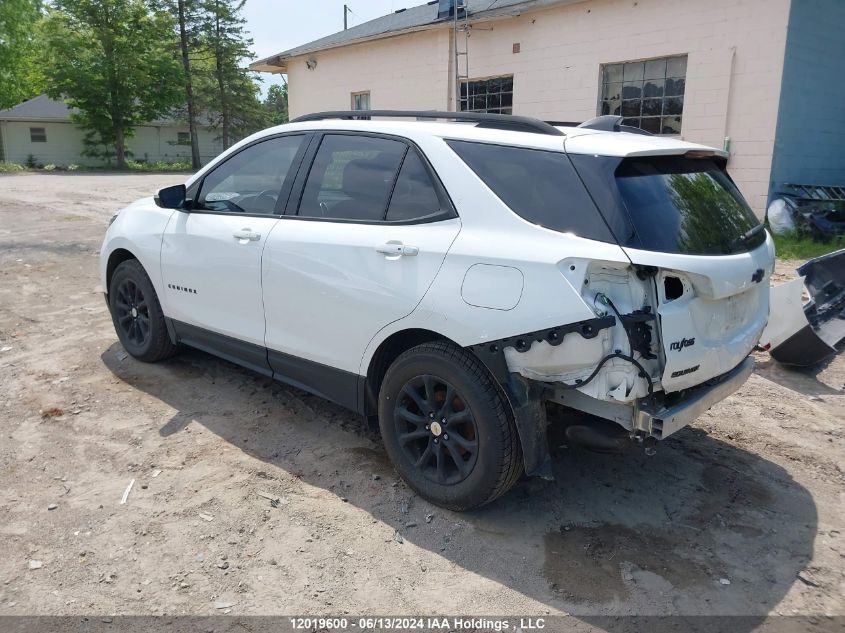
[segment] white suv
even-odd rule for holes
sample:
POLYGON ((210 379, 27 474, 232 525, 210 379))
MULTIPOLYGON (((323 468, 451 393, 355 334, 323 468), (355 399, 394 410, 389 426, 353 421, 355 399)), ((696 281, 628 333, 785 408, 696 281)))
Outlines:
POLYGON ((649 448, 737 389, 754 369, 749 355, 766 323, 774 246, 725 171, 725 152, 623 127, 618 117, 600 117, 576 127, 505 115, 375 111, 314 114, 244 139, 187 181, 122 209, 108 229, 101 253, 101 278, 119 340, 131 355, 146 362, 166 359, 182 344, 198 348, 378 419, 385 447, 399 473, 422 497, 458 511, 482 505, 505 493, 521 475, 550 475, 546 429, 548 400, 584 413, 566 436, 599 449, 637 442, 649 448))

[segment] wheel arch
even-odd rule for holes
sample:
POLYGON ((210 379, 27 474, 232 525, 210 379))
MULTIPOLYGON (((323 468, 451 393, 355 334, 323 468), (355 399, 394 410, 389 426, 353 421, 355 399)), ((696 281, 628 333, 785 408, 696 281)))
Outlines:
POLYGON ((125 261, 133 259, 138 260, 138 257, 126 248, 118 247, 111 252, 108 258, 106 268, 105 284, 104 293, 108 296, 112 279, 114 272, 119 265, 125 261))
POLYGON ((435 341, 446 341, 458 345, 455 341, 437 332, 422 328, 407 328, 393 333, 386 337, 377 347, 371 357, 364 377, 361 398, 363 413, 367 416, 377 415, 379 393, 384 376, 392 363, 405 351, 423 343, 435 341))
POLYGON ((379 391, 387 370, 396 358, 409 349, 426 342, 445 341, 465 349, 475 356, 490 372, 492 378, 498 384, 514 418, 521 445, 526 473, 552 479, 546 433, 546 419, 541 386, 511 373, 506 382, 502 382, 488 364, 471 346, 463 346, 444 334, 423 328, 407 328, 390 334, 380 343, 371 357, 366 373, 360 382, 359 407, 367 418, 377 416, 379 391))

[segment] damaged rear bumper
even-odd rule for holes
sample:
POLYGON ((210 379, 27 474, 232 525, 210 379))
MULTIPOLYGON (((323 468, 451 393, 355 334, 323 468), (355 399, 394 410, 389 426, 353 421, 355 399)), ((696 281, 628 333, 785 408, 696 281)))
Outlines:
MULTIPOLYGON (((810 301, 803 308, 805 318, 801 328, 791 336, 779 344, 773 345, 770 351, 772 358, 781 363, 803 367, 811 367, 834 355, 845 340, 845 248, 810 260, 800 267, 797 272, 802 277, 810 295, 810 301)), ((780 306, 773 306, 773 318, 784 318, 774 309, 780 306)))
POLYGON ((768 328, 761 338, 761 345, 771 345, 770 353, 775 360, 785 364, 806 367, 815 365, 834 355, 845 340, 845 249, 810 260, 797 269, 810 296, 810 301, 801 308, 800 303, 800 285, 797 279, 772 289, 772 311, 768 328))
POLYGON ((753 358, 749 356, 734 369, 697 387, 686 390, 682 399, 673 404, 658 404, 647 406, 640 406, 635 413, 634 425, 636 429, 658 439, 664 439, 689 424, 713 406, 739 389, 748 379, 753 372, 755 363, 753 358))

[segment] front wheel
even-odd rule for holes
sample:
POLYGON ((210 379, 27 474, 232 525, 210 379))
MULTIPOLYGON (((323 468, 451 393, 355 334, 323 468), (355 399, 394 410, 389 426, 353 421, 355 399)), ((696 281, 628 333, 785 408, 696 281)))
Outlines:
POLYGON ((388 369, 379 393, 379 423, 387 452, 403 479, 424 498, 438 505, 458 511, 471 509, 489 503, 508 491, 521 476, 523 469, 520 443, 510 408, 503 393, 483 364, 468 351, 447 342, 434 342, 420 345, 403 353, 388 369))
POLYGON ((177 348, 172 342, 167 331, 164 315, 151 281, 143 267, 137 260, 132 259, 123 262, 116 268, 109 285, 109 304, 114 326, 123 347, 130 355, 144 362, 155 362, 173 355, 177 348))

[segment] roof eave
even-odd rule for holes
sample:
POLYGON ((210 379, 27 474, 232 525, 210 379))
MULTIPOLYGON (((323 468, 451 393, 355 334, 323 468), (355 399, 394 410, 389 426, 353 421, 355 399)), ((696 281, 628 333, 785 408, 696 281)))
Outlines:
POLYGON ((287 73, 289 62, 295 59, 326 51, 372 41, 392 38, 410 33, 441 28, 452 22, 439 21, 432 23, 411 27, 399 30, 375 34, 337 43, 298 52, 293 56, 284 52, 256 61, 249 65, 249 69, 258 72, 287 73))
MULTIPOLYGON (((452 18, 446 18, 394 31, 387 31, 323 46, 317 46, 311 49, 301 50, 297 47, 257 61, 250 64, 249 68, 256 72, 287 73, 289 61, 303 56, 371 41, 385 39, 410 33, 441 28, 452 25, 452 18), (298 51, 294 54, 290 53, 294 50, 298 51)), ((470 13, 469 22, 482 22, 519 16, 526 12, 542 10, 561 4, 573 4, 584 0, 525 0, 525 2, 515 5, 487 9, 470 13)))
POLYGON ((281 55, 276 55, 259 60, 250 64, 249 69, 257 72, 280 73, 287 73, 287 60, 291 58, 281 55))

